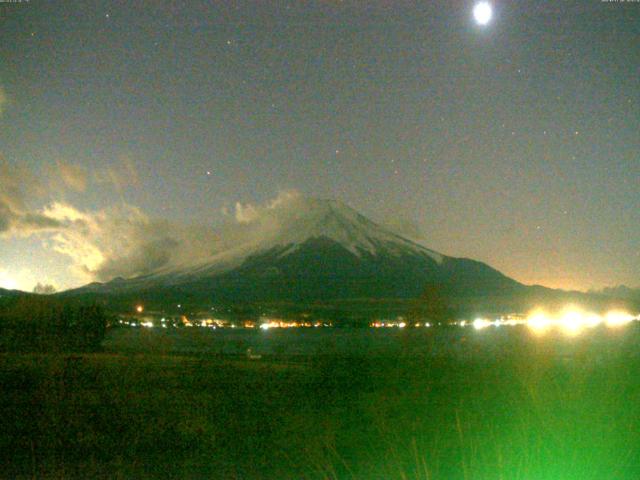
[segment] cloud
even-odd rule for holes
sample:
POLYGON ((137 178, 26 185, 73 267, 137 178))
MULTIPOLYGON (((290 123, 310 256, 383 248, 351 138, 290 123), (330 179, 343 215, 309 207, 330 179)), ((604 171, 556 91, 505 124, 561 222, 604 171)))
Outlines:
POLYGON ((301 212, 306 212, 311 206, 308 199, 303 196, 296 190, 280 191, 275 198, 268 200, 261 204, 237 202, 233 209, 226 207, 221 207, 222 220, 214 229, 207 229, 209 233, 207 243, 209 256, 230 249, 234 249, 243 246, 249 247, 253 244, 267 241, 279 232, 299 216, 301 212))
MULTIPOLYGON (((150 273, 158 269, 208 256, 222 247, 211 227, 174 224, 161 220, 151 219, 140 209, 123 202, 117 206, 93 211, 79 209, 65 201, 50 201, 50 195, 64 193, 53 185, 48 185, 48 192, 28 169, 0 162, 0 238, 38 236, 45 247, 69 258, 73 272, 78 277, 86 281, 99 280, 108 280, 116 276, 129 277, 150 273), (37 208, 32 206, 44 202, 46 206, 37 208)), ((86 185, 86 176, 81 169, 60 162, 57 169, 66 185, 76 190, 82 190, 86 185)))
MULTIPOLYGON (((0 161, 0 237, 22 237, 41 235, 44 246, 69 258, 75 271, 87 280, 104 280, 114 276, 132 276, 148 273, 167 264, 176 254, 176 248, 180 242, 171 232, 181 232, 181 228, 171 228, 164 222, 150 220, 140 209, 124 204, 119 207, 94 211, 82 211, 67 203, 60 201, 50 201, 45 207, 33 208, 34 204, 46 202, 49 195, 64 193, 59 184, 80 192, 86 190, 87 178, 85 171, 79 166, 58 162, 55 171, 58 180, 55 186, 50 182, 46 190, 36 176, 28 169, 0 161)), ((122 167, 131 173, 131 167, 122 167)))
POLYGON ((43 215, 56 221, 62 226, 57 233, 48 239, 47 245, 55 251, 69 257, 77 271, 89 279, 108 280, 117 276, 128 277, 147 274, 170 263, 181 243, 175 234, 179 229, 171 228, 166 221, 151 220, 138 208, 127 204, 94 212, 83 212, 70 205, 61 203, 53 203, 42 211, 43 215))
POLYGON ((56 202, 43 209, 41 214, 59 223, 62 227, 54 234, 44 239, 46 247, 70 258, 76 274, 88 281, 94 280, 105 281, 118 277, 128 278, 153 273, 160 269, 193 263, 210 256, 226 247, 228 243, 223 244, 212 226, 183 224, 150 218, 139 208, 124 204, 96 211, 81 211, 68 204, 56 202))
MULTIPOLYGON (((56 184, 48 180, 47 189, 30 170, 4 162, 0 157, 0 238, 38 236, 44 247, 67 257, 76 276, 84 281, 107 280, 117 276, 128 277, 147 274, 162 268, 195 261, 213 254, 230 244, 222 242, 211 226, 203 225, 186 225, 150 218, 140 209, 122 202, 116 206, 97 210, 82 210, 63 200, 65 189, 61 188, 61 184, 78 191, 86 189, 87 176, 81 167, 59 162, 55 171, 61 178, 56 184), (51 196, 56 196, 59 200, 52 200, 51 196)), ((133 165, 124 161, 121 165, 121 175, 134 183, 138 181, 133 165)), ((124 181, 118 178, 121 187, 124 181)))
POLYGON ((243 204, 238 201, 235 206, 235 218, 237 222, 245 224, 274 217, 273 213, 284 210, 295 210, 296 204, 304 199, 298 190, 287 190, 281 192, 272 200, 267 201, 264 205, 243 204))
POLYGON ((97 278, 102 280, 114 278, 119 276, 128 277, 152 273, 158 269, 169 264, 173 257, 175 250, 180 244, 176 239, 167 236, 142 243, 135 248, 123 255, 119 255, 108 258, 101 264, 99 269, 95 272, 97 278))
POLYGON ((80 166, 58 161, 60 162, 57 162, 58 174, 65 187, 70 188, 78 192, 85 192, 87 185, 87 175, 85 169, 80 166))
MULTIPOLYGON (((281 192, 276 198, 261 205, 236 203, 234 214, 225 216, 215 229, 211 224, 191 225, 151 218, 139 208, 123 202, 111 207, 97 210, 82 210, 65 201, 49 201, 41 208, 31 208, 31 199, 43 200, 37 180, 27 170, 11 168, 0 164, 0 232, 5 236, 38 236, 44 247, 68 258, 74 276, 81 281, 107 281, 117 277, 130 278, 180 266, 193 265, 227 249, 262 240, 277 232, 282 222, 290 220, 305 204, 297 191, 281 192)), ((67 175, 66 184, 79 190, 86 178, 79 170, 60 164, 67 175)))
POLYGON ((286 218, 290 218, 298 207, 297 202, 303 198, 297 190, 288 190, 279 193, 274 199, 269 200, 262 204, 243 203, 237 202, 232 210, 226 207, 222 207, 223 223, 217 226, 217 233, 215 246, 217 251, 235 247, 241 244, 248 244, 265 238, 277 230, 286 218))
POLYGON ((279 227, 296 217, 298 211, 308 208, 303 197, 297 190, 287 190, 279 193, 274 199, 266 201, 264 204, 236 203, 234 215, 235 223, 227 224, 221 231, 221 237, 237 244, 239 242, 249 243, 262 240, 277 232, 279 227))
POLYGON ((278 193, 276 197, 261 204, 243 203, 236 203, 233 217, 227 216, 233 219, 218 230, 220 234, 220 244, 228 248, 236 247, 241 244, 249 245, 249 244, 269 242, 284 231, 289 231, 295 226, 297 221, 301 216, 314 215, 313 211, 322 215, 324 204, 312 198, 306 197, 297 190, 286 190, 278 193))
MULTIPOLYGON (((1 162, 0 167, 0 235, 6 238, 39 235, 46 247, 70 258, 75 272, 87 280, 104 280, 114 276, 131 276, 144 274, 166 265, 174 256, 180 240, 172 236, 174 232, 181 232, 181 228, 171 228, 164 222, 150 220, 140 209, 124 204, 119 207, 94 211, 82 211, 67 203, 56 201, 48 203, 45 207, 33 208, 32 204, 46 201, 45 191, 34 175, 27 169, 1 162)), ((86 177, 81 169, 59 162, 58 170, 65 184, 77 190, 82 190, 86 185, 86 177)))
POLYGON ((258 218, 259 214, 257 210, 253 205, 249 204, 244 205, 238 201, 235 206, 235 219, 240 223, 250 223, 254 221, 258 218))
POLYGON ((29 235, 37 231, 58 229, 60 225, 56 220, 34 211, 29 208, 29 201, 42 196, 42 188, 39 181, 33 176, 29 170, 16 166, 12 166, 0 159, 0 236, 13 235, 29 235))
POLYGON ((140 184, 140 177, 133 159, 130 155, 120 155, 117 162, 113 165, 109 166, 103 171, 96 172, 95 176, 95 181, 99 183, 111 185, 122 198, 124 190, 130 187, 138 187, 140 184))

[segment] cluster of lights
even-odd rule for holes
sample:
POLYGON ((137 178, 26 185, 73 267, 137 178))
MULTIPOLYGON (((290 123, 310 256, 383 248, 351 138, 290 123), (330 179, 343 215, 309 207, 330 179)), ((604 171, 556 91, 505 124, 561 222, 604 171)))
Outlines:
POLYGON ((260 328, 263 330, 268 330, 274 328, 308 328, 331 327, 332 323, 312 322, 287 321, 281 320, 271 320, 260 324, 260 328))
MULTIPOLYGON (((141 326, 139 327, 152 328, 158 325, 151 319, 147 318, 146 320, 142 320, 122 319, 119 320, 119 324, 124 325, 131 327, 136 327, 141 326)), ((163 317, 160 321, 160 326, 163 328, 167 328, 169 326, 176 327, 175 322, 171 322, 168 326, 167 324, 167 319, 163 317)), ((190 324, 186 326, 191 326, 190 324)))
POLYGON ((477 330, 481 330, 485 328, 493 326, 497 327, 504 326, 513 326, 525 324, 528 322, 525 319, 519 316, 511 315, 506 317, 502 317, 492 320, 480 317, 471 322, 463 320, 456 324, 463 327, 469 326, 473 326, 477 330))
POLYGON ((408 323, 403 320, 398 321, 376 321, 369 324, 370 327, 375 328, 404 328, 408 326, 412 326, 417 328, 422 327, 427 327, 427 328, 432 326, 432 324, 428 322, 420 323, 420 322, 412 324, 408 323))
POLYGON ((568 307, 557 314, 552 315, 538 309, 530 313, 526 318, 520 319, 515 318, 491 320, 483 318, 478 318, 471 322, 462 321, 457 324, 463 326, 471 325, 478 331, 492 326, 511 325, 525 325, 536 334, 543 334, 552 329, 558 329, 570 336, 575 336, 584 330, 602 325, 612 328, 616 328, 640 320, 640 316, 634 316, 623 310, 612 310, 603 315, 592 312, 588 312, 576 307, 568 307))
MULTIPOLYGON (((218 328, 236 328, 236 325, 226 320, 214 318, 207 318, 205 319, 195 320, 192 325, 202 327, 215 329, 218 328)), ((242 325, 246 328, 254 328, 255 324, 252 322, 246 322, 242 325)), ((185 321, 189 322, 186 316, 182 316, 183 322, 185 321)))
POLYGON ((160 326, 149 317, 145 319, 120 319, 119 324, 134 327, 142 327, 151 328, 159 326, 163 328, 182 326, 187 327, 196 327, 213 329, 224 328, 229 328, 233 329, 238 328, 253 329, 258 326, 265 331, 272 328, 290 328, 333 327, 332 323, 320 322, 273 320, 268 320, 258 325, 255 321, 244 321, 238 326, 225 320, 208 318, 199 320, 190 320, 184 315, 178 320, 168 320, 163 317, 160 321, 160 326))
MULTIPOLYGON (((462 327, 473 326, 477 331, 492 327, 526 325, 534 334, 541 335, 552 329, 558 329, 570 336, 575 336, 584 330, 603 325, 609 328, 616 328, 624 326, 634 321, 640 321, 640 315, 635 316, 623 310, 612 310, 603 315, 586 311, 577 307, 570 306, 555 314, 550 314, 540 309, 535 310, 526 316, 517 315, 513 314, 495 319, 490 319, 479 317, 472 321, 462 320, 454 324, 462 327)), ((263 318, 259 326, 262 330, 268 330, 274 328, 289 328, 332 327, 331 323, 303 321, 291 321, 263 318)), ((432 323, 426 322, 408 323, 403 317, 399 317, 395 320, 377 320, 368 325, 373 328, 379 328, 432 327, 432 323)), ((219 319, 205 319, 193 322, 183 315, 178 322, 187 327, 223 328, 225 327, 236 328, 235 324, 219 319)), ((120 320, 118 323, 133 327, 139 326, 149 328, 155 327, 154 322, 147 318, 146 321, 120 320)), ((241 326, 245 328, 256 328, 256 323, 252 321, 245 321, 241 326)), ((141 305, 137 305, 135 309, 137 313, 142 313, 145 308, 141 305)), ((161 318, 161 328, 167 328, 167 319, 161 318)), ((176 326, 173 320, 169 326, 176 326)))
POLYGON ((490 327, 511 326, 522 325, 528 323, 524 316, 515 314, 511 314, 509 315, 500 317, 496 319, 488 319, 483 317, 479 317, 472 321, 464 320, 454 322, 454 325, 465 327, 472 326, 477 330, 481 330, 490 327))

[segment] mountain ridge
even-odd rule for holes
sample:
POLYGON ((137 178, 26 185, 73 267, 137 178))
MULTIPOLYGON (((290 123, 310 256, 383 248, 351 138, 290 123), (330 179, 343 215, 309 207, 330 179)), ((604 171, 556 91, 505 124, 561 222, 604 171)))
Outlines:
POLYGON ((382 302, 407 305, 421 298, 446 298, 449 304, 462 305, 470 311, 521 311, 546 300, 558 303, 570 300, 579 302, 604 301, 606 297, 575 292, 558 291, 539 286, 525 286, 481 261, 444 255, 377 224, 341 202, 296 197, 280 203, 275 203, 261 210, 246 209, 238 219, 242 233, 226 243, 226 247, 204 259, 195 259, 186 265, 168 266, 149 274, 128 279, 117 278, 105 283, 95 283, 62 293, 67 296, 82 295, 130 306, 135 302, 151 303, 162 308, 174 308, 181 305, 195 305, 199 308, 216 305, 303 305, 310 306, 342 304, 346 302, 359 302, 365 306, 382 302))

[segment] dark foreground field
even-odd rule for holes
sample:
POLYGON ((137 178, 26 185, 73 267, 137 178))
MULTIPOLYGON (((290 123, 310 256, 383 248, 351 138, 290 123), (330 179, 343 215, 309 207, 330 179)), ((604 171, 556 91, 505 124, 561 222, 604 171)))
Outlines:
POLYGON ((423 353, 353 356, 325 354, 302 357, 273 356, 253 361, 209 354, 185 356, 157 353, 110 352, 80 355, 8 354, 0 356, 0 475, 7 478, 135 478, 290 479, 605 480, 640 478, 640 359, 636 346, 640 331, 629 326, 624 332, 595 331, 577 338, 563 339, 554 334, 538 340, 519 328, 498 339, 501 349, 486 350, 494 332, 471 332, 454 340, 461 348, 436 354, 427 348, 423 353))

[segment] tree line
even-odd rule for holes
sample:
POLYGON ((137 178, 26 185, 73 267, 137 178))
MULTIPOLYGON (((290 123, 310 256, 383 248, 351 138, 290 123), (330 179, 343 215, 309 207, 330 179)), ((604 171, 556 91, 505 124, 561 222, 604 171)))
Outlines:
POLYGON ((94 351, 99 349, 108 325, 108 318, 103 308, 95 304, 72 303, 49 297, 35 296, 23 296, 0 304, 0 351, 94 351))

